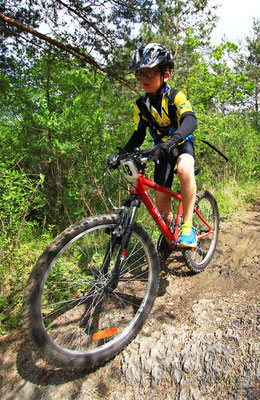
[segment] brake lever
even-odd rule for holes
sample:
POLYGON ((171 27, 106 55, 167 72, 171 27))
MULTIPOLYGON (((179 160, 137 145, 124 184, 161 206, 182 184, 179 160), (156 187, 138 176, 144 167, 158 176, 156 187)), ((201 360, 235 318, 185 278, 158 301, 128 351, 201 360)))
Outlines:
POLYGON ((115 147, 117 148, 118 151, 119 149, 119 154, 126 154, 127 152, 125 149, 120 146, 115 147))

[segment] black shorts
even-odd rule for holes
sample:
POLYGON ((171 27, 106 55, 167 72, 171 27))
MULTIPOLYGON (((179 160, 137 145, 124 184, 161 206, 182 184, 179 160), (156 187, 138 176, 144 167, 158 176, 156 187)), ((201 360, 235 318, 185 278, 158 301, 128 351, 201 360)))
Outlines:
POLYGON ((154 179, 155 183, 160 185, 164 187, 171 188, 171 187, 173 180, 174 171, 177 161, 178 157, 182 154, 186 153, 189 154, 195 158, 194 146, 192 141, 188 141, 178 147, 178 155, 177 155, 172 163, 170 163, 165 159, 160 159, 160 160, 159 164, 155 164, 154 179))

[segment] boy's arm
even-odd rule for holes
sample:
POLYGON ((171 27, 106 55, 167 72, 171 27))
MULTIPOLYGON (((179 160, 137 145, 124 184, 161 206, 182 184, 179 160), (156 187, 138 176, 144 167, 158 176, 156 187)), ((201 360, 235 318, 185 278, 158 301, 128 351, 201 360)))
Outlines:
POLYGON ((174 137, 178 143, 181 142, 194 131, 197 127, 197 119, 194 114, 190 113, 186 113, 188 114, 184 114, 180 121, 180 125, 174 133, 172 137, 174 137))
POLYGON ((134 112, 135 131, 127 143, 124 147, 124 149, 128 152, 133 152, 134 148, 139 147, 142 145, 145 139, 146 134, 147 122, 143 119, 140 111, 137 105, 136 106, 134 112))
POLYGON ((190 102, 187 98, 183 92, 172 89, 170 94, 171 98, 172 104, 171 106, 175 108, 177 115, 178 124, 178 128, 177 128, 172 136, 177 142, 181 142, 197 128, 197 120, 190 102))
POLYGON ((135 130, 133 134, 127 143, 124 147, 124 149, 128 152, 133 152, 134 148, 139 147, 143 144, 146 134, 145 129, 144 131, 140 129, 139 130, 135 130))

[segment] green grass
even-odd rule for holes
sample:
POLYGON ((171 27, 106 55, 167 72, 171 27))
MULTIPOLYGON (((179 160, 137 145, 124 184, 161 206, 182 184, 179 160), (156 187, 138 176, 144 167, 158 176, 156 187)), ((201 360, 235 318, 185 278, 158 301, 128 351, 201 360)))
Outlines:
POLYGON ((216 197, 219 209, 220 217, 222 221, 232 221, 236 219, 238 213, 244 210, 248 209, 254 205, 260 204, 260 186, 258 182, 250 182, 240 183, 233 179, 228 180, 230 181, 216 183, 216 186, 209 186, 208 189, 216 197))
POLYGON ((46 246, 49 244, 52 239, 52 235, 50 231, 47 231, 40 235, 39 232, 33 231, 29 227, 24 226, 23 233, 18 243, 17 238, 1 238, 0 253, 0 334, 4 335, 13 330, 22 326, 22 309, 24 290, 30 273, 34 265, 46 246))

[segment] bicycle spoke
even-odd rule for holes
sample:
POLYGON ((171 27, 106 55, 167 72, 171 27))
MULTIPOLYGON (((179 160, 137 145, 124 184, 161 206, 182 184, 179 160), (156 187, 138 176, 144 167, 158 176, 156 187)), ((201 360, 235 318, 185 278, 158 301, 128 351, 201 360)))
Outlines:
POLYGON ((136 307, 136 306, 141 304, 142 300, 141 296, 140 298, 137 302, 137 297, 132 295, 131 293, 127 294, 123 292, 114 291, 113 293, 119 301, 123 303, 124 305, 128 305, 128 304, 132 305, 136 307), (134 298, 136 301, 134 302, 130 300, 130 298, 134 298))

